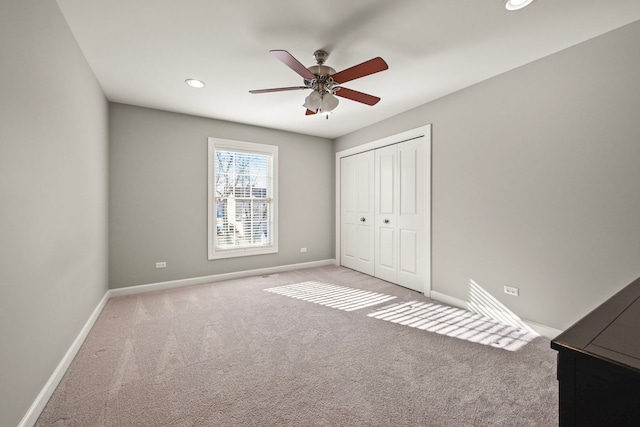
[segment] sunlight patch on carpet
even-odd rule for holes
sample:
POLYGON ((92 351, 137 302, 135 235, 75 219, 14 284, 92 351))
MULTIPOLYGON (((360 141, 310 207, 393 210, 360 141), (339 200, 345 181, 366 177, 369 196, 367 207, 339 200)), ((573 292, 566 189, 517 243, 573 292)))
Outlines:
POLYGON ((403 303, 395 303, 367 315, 370 317, 440 334, 511 351, 517 351, 531 341, 537 336, 528 331, 500 323, 487 317, 461 309, 427 302, 410 301, 403 303))
POLYGON ((312 281, 300 283, 265 289, 265 291, 282 295, 346 311, 352 311, 386 302, 397 297, 388 295, 330 284, 312 281))

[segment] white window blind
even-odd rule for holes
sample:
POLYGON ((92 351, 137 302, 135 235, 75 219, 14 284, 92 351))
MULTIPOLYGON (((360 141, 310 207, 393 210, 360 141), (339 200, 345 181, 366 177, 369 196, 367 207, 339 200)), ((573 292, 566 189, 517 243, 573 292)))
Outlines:
POLYGON ((266 145, 209 138, 209 259, 260 254, 277 252, 277 147, 266 145))

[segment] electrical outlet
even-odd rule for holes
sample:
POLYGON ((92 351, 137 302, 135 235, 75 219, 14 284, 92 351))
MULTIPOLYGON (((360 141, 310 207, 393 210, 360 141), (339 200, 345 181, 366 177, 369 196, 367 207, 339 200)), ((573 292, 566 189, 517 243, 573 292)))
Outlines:
POLYGON ((156 262, 155 266, 157 267, 155 268, 165 268, 167 267, 167 263, 165 262, 156 262))
POLYGON ((307 248, 301 248, 300 251, 301 253, 305 253, 307 252, 307 248))
POLYGON ((516 287, 504 286, 504 293, 506 294, 515 296, 519 296, 519 288, 516 287))

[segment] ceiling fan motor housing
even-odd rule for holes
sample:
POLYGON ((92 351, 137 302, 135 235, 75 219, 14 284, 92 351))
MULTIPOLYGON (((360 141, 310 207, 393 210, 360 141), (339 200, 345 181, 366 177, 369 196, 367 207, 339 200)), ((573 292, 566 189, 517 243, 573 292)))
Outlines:
POLYGON ((315 65, 307 68, 312 73, 317 76, 330 76, 336 73, 336 70, 331 67, 323 65, 315 65))
POLYGON ((316 50, 314 53, 314 57, 317 63, 318 64, 307 68, 310 72, 316 76, 315 81, 306 79, 304 79, 305 86, 318 91, 323 94, 328 92, 334 94, 337 88, 334 88, 335 83, 331 77, 337 71, 331 67, 323 65, 328 57, 329 56, 328 52, 321 50, 316 50))
POLYGON ((318 90, 321 94, 328 93, 335 94, 337 87, 331 76, 336 73, 336 70, 331 67, 323 65, 315 65, 308 68, 309 71, 317 77, 313 80, 304 79, 304 85, 314 90, 318 90))

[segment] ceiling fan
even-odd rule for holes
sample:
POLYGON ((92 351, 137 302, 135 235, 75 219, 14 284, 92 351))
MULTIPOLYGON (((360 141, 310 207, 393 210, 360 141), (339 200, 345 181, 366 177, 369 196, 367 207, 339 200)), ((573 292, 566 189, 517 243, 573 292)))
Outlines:
POLYGON ((327 117, 337 106, 339 102, 336 96, 341 97, 372 106, 379 102, 381 98, 340 86, 344 83, 388 69, 387 63, 381 58, 377 57, 339 72, 324 64, 329 55, 325 50, 318 50, 313 53, 318 64, 307 68, 288 52, 284 50, 270 50, 272 54, 302 77, 304 86, 252 90, 248 92, 255 94, 284 91, 312 89, 311 94, 307 96, 303 105, 306 109, 306 115, 311 115, 319 113, 327 117))

